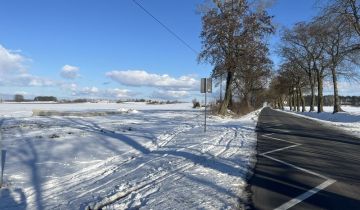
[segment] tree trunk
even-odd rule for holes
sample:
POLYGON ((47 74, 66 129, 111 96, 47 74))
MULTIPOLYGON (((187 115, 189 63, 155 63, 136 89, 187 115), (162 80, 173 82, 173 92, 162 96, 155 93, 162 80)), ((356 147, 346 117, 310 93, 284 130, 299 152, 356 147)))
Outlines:
POLYGON ((311 98, 310 105, 310 109, 309 111, 311 112, 316 110, 314 109, 315 103, 315 86, 313 77, 311 72, 309 71, 308 75, 310 83, 311 91, 311 98))
POLYGON ((318 113, 323 112, 323 76, 322 78, 321 72, 317 72, 317 76, 318 88, 318 105, 317 103, 318 112, 317 110, 318 113))
POLYGON ((305 100, 303 94, 302 90, 303 89, 299 88, 299 92, 301 101, 302 108, 302 112, 305 112, 306 110, 305 100))
POLYGON ((295 99, 295 94, 293 91, 292 96, 292 98, 293 110, 296 111, 296 99, 295 101, 296 97, 295 99))
POLYGON ((292 110, 292 104, 291 99, 291 95, 289 95, 288 98, 288 102, 290 110, 291 112, 292 110))
MULTIPOLYGON (((251 100, 250 102, 251 94, 249 93, 248 93, 244 94, 244 95, 240 105, 240 109, 243 109, 241 110, 237 110, 237 113, 240 114, 244 114, 250 112, 252 109, 251 100)), ((278 103, 276 99, 275 100, 275 105, 277 109, 278 107, 278 103)))
MULTIPOLYGON (((231 109, 232 111, 233 105, 233 96, 231 90, 232 92, 231 86, 230 84, 230 94, 231 92, 229 102, 228 104, 227 109, 231 109)), ((238 109, 237 111, 239 111, 238 109)))
POLYGON ((226 84, 225 97, 222 103, 218 113, 221 115, 225 115, 227 113, 228 107, 232 98, 232 91, 233 74, 232 72, 228 72, 227 77, 226 84))
POLYGON ((300 110, 300 100, 299 93, 299 89, 297 88, 295 93, 296 95, 297 110, 298 113, 300 110))
POLYGON ((341 108, 340 101, 338 93, 337 78, 336 72, 335 68, 333 68, 331 69, 333 81, 334 95, 334 106, 333 113, 335 113, 343 111, 341 108))
POLYGON ((281 101, 281 97, 278 98, 278 103, 279 109, 282 109, 281 101))
POLYGON ((310 110, 309 110, 310 112, 315 111, 315 107, 314 109, 315 103, 315 84, 312 83, 311 86, 311 97, 310 106, 310 110))

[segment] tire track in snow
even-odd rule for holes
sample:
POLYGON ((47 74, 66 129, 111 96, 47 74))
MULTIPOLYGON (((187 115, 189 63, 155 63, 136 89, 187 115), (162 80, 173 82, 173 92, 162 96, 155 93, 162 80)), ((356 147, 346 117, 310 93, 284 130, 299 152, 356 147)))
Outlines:
MULTIPOLYGON (((143 155, 142 155, 126 160, 122 163, 114 167, 106 166, 108 163, 113 162, 117 160, 122 160, 122 158, 116 158, 112 157, 102 163, 100 163, 93 167, 84 169, 79 173, 67 178, 69 179, 64 182, 62 181, 45 184, 44 200, 52 199, 61 198, 63 193, 69 191, 78 193, 82 193, 80 197, 87 194, 83 192, 90 192, 85 189, 89 186, 96 186, 96 183, 100 180, 105 179, 115 173, 120 168, 126 164, 132 162, 136 159, 142 157, 143 155), (83 182, 79 185, 79 179, 83 182), (87 180, 82 179, 86 176, 87 180), (102 170, 95 171, 100 168, 102 170), (66 187, 62 187, 62 185, 66 187)), ((165 180, 170 177, 176 176, 176 171, 182 169, 187 170, 187 165, 184 160, 177 163, 177 167, 172 170, 164 172, 157 172, 149 174, 149 176, 153 176, 152 180, 156 179, 156 182, 154 184, 148 183, 147 187, 143 187, 137 191, 142 191, 154 185, 158 185, 165 180)), ((212 150, 222 144, 224 140, 228 140, 225 135, 229 135, 232 131, 226 128, 221 138, 216 137, 211 139, 207 141, 201 141, 201 144, 197 144, 178 150, 180 151, 197 147, 202 146, 207 143, 212 142, 216 139, 217 143, 211 146, 208 150, 212 150)), ((188 125, 174 132, 169 132, 173 134, 167 138, 161 145, 164 147, 167 145, 173 140, 180 134, 197 127, 199 127, 195 125, 188 125)), ((116 179, 110 179, 108 182, 89 190, 91 192, 98 190, 102 187, 120 179, 125 176, 123 176, 116 179)), ((143 167, 148 164, 140 164, 140 166, 128 172, 128 174, 139 169, 143 167)), ((227 149, 223 149, 215 155, 220 155, 226 152, 227 149)), ((159 156, 154 161, 164 158, 163 156, 159 156)), ((189 168, 193 167, 196 164, 190 163, 189 168)), ((231 143, 232 139, 231 139, 225 144, 229 145, 231 143)), ((74 201, 79 199, 78 195, 74 201)), ((72 205, 72 200, 68 204, 72 205)), ((50 207, 53 204, 49 203, 50 207)))
MULTIPOLYGON (((166 172, 163 174, 161 173, 157 176, 153 176, 153 178, 149 180, 146 180, 137 184, 136 186, 128 188, 123 191, 118 192, 112 195, 106 197, 99 202, 90 204, 86 209, 100 209, 110 205, 122 199, 124 199, 131 194, 135 193, 139 193, 151 187, 155 188, 167 179, 171 177, 181 176, 183 175, 179 175, 179 172, 184 172, 197 165, 196 163, 191 162, 187 162, 187 160, 183 160, 184 164, 179 164, 176 168, 166 172)), ((220 137, 211 138, 203 143, 202 146, 206 145, 208 143, 212 142, 216 139, 216 143, 208 147, 206 151, 202 151, 202 154, 207 154, 213 157, 217 157, 227 151, 230 144, 236 136, 236 129, 230 128, 232 129, 225 129, 225 130, 220 137), (221 146, 221 143, 225 140, 227 140, 225 144, 225 149, 223 149, 213 155, 209 154, 210 151, 219 146, 221 146), (233 134, 232 138, 226 138, 229 134, 233 134)), ((187 149, 198 146, 200 145, 196 144, 189 147, 178 150, 178 151, 187 149)))
MULTIPOLYGON (((185 176, 184 173, 180 173, 191 169, 197 165, 198 164, 192 164, 191 166, 181 171, 177 171, 169 176, 156 183, 153 185, 149 185, 143 188, 136 191, 132 192, 127 196, 125 196, 119 200, 121 200, 121 209, 127 209, 126 204, 133 203, 137 201, 132 200, 131 195, 135 195, 135 197, 140 197, 138 199, 140 203, 139 205, 134 207, 133 206, 130 208, 138 208, 144 205, 143 201, 147 199, 147 197, 152 195, 148 193, 147 188, 151 188, 157 191, 159 190, 162 184, 162 182, 166 181, 169 178, 174 177, 174 181, 178 180, 185 176)), ((204 152, 214 158, 219 157, 228 151, 230 147, 230 145, 237 137, 237 135, 238 129, 234 128, 231 128, 224 132, 220 137, 215 146, 211 147, 211 149, 222 145, 220 144, 224 142, 224 140, 229 140, 224 143, 225 147, 214 155, 207 153, 209 152, 204 152), (232 137, 226 138, 229 134, 233 134, 232 137)), ((119 207, 116 204, 117 200, 113 203, 108 205, 103 209, 114 209, 119 207)), ((227 162, 228 161, 220 160, 223 162, 227 162)), ((204 143, 208 143, 210 141, 208 141, 204 143)))
MULTIPOLYGON (((167 145, 170 141, 180 134, 185 132, 193 128, 194 128, 198 127, 194 125, 188 125, 184 126, 180 129, 178 129, 170 134, 164 134, 168 137, 164 139, 165 141, 158 147, 163 147, 167 145)), ((154 158, 146 162, 141 163, 140 165, 133 169, 129 171, 128 171, 124 174, 121 176, 125 176, 133 172, 138 169, 139 169, 148 164, 151 162, 154 162, 158 160, 167 156, 167 154, 164 154, 164 155, 157 157, 154 158)), ((78 197, 81 197, 89 193, 97 190, 104 186, 105 186, 111 182, 117 181, 117 180, 121 178, 117 178, 117 179, 110 180, 105 183, 98 186, 97 187, 85 192, 80 194, 78 197)), ((103 177, 102 179, 106 178, 107 177, 103 177)), ((112 173, 108 174, 111 175, 112 173)), ((68 202, 71 203, 71 202, 72 201, 68 202)))
MULTIPOLYGON (((124 161, 122 157, 127 154, 134 151, 130 151, 115 157, 111 157, 104 161, 100 163, 93 166, 88 167, 84 169, 79 172, 65 176, 65 180, 51 180, 46 183, 42 186, 43 195, 43 199, 47 199, 46 200, 58 198, 65 192, 79 192, 83 191, 84 183, 88 183, 87 185, 91 186, 95 184, 100 180, 104 179, 112 174, 126 164, 131 162, 138 158, 141 158, 143 155, 136 156, 132 158, 128 159, 124 161), (110 162, 114 162, 118 160, 123 162, 119 165, 115 166, 106 166, 110 162), (79 180, 80 178, 83 184, 79 185, 79 180), (66 186, 66 189, 61 186, 66 186), (101 170, 97 169, 101 168, 101 170)), ((166 144, 167 144, 178 135, 186 131, 196 127, 196 121, 194 121, 194 124, 185 126, 175 132, 169 132, 173 134, 169 136, 166 140, 166 144)), ((30 206, 35 203, 33 198, 37 196, 36 195, 35 190, 31 187, 24 190, 28 200, 30 206)), ((188 121, 192 121, 192 119, 196 119, 199 115, 194 116, 186 120, 188 121)), ((151 148, 151 143, 145 145, 147 148, 151 148)), ((151 161, 159 160, 162 157, 158 157, 151 161)))
MULTIPOLYGON (((148 174, 148 176, 144 178, 145 180, 146 181, 141 181, 137 183, 137 186, 131 187, 130 186, 130 190, 126 189, 125 191, 119 192, 109 196, 105 197, 104 199, 97 203, 90 204, 87 208, 90 209, 99 209, 108 205, 112 204, 118 200, 124 198, 132 193, 136 192, 142 189, 146 189, 151 186, 150 184, 154 181, 158 184, 165 180, 167 178, 174 176, 178 172, 182 172, 192 167, 197 164, 186 162, 188 160, 181 159, 177 162, 179 162, 178 166, 167 171, 162 171, 157 174, 157 173, 148 174), (151 177, 150 181, 146 178, 151 177), (182 168, 185 170, 178 170, 182 168)), ((183 151, 186 149, 192 148, 200 145, 196 144, 185 148, 183 148, 176 151, 183 151)), ((203 142, 207 143, 212 141, 213 139, 209 140, 203 142)))
POLYGON ((168 171, 154 178, 144 182, 140 183, 135 186, 128 188, 123 191, 121 191, 110 196, 105 198, 99 202, 97 202, 93 204, 88 205, 85 209, 88 210, 99 210, 114 203, 119 200, 137 191, 146 189, 159 183, 160 183, 166 179, 176 175, 177 172, 182 172, 187 170, 194 166, 194 164, 192 163, 188 163, 181 165, 172 171, 168 171))
MULTIPOLYGON (((176 136, 189 130, 194 128, 199 127, 199 125, 191 124, 187 124, 183 126, 182 125, 180 129, 175 129, 175 131, 164 133, 166 134, 162 134, 158 137, 156 139, 154 143, 155 143, 157 147, 164 147, 173 140, 176 136), (162 142, 158 143, 159 139, 162 142)), ((200 114, 188 119, 187 121, 191 121, 194 119, 199 119, 197 118, 201 115, 200 114)))
POLYGON ((233 137, 232 138, 228 138, 229 140, 225 143, 225 147, 223 147, 223 149, 217 153, 216 153, 215 157, 219 156, 223 154, 229 150, 230 146, 230 145, 237 136, 237 130, 235 128, 231 128, 231 131, 227 133, 230 133, 228 134, 233 133, 233 137))

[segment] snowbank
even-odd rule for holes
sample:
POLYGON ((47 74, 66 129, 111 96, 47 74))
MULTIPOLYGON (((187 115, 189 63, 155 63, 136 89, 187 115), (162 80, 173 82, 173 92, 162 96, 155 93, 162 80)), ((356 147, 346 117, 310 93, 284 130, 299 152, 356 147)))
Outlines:
MULTIPOLYGON (((317 109, 315 107, 316 111, 314 112, 293 112, 289 110, 289 107, 285 107, 285 111, 292 114, 310 119, 315 120, 326 125, 335 126, 338 128, 342 129, 352 134, 353 135, 360 137, 360 107, 344 106, 342 106, 342 109, 346 112, 341 112, 333 114, 332 111, 333 111, 333 107, 329 106, 325 106, 324 108, 324 112, 320 113, 317 113, 317 109)), ((308 109, 309 111, 309 107, 305 107, 308 109)))

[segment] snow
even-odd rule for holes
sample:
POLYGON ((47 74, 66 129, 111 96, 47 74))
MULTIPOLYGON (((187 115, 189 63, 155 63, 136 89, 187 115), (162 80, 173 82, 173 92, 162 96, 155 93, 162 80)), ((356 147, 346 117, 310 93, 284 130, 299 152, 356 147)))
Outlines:
POLYGON ((119 103, 74 103, 70 104, 50 103, 41 103, 37 102, 25 103, 16 103, 7 102, 3 103, 0 103, 0 117, 29 117, 33 115, 33 110, 41 110, 64 111, 82 112, 93 111, 121 111, 125 112, 130 109, 135 110, 184 110, 189 109, 189 103, 180 103, 175 106, 172 104, 156 105, 147 105, 146 103, 138 102, 139 103, 126 102, 118 104, 119 103))
MULTIPOLYGON (((360 107, 346 106, 341 106, 344 112, 340 112, 333 114, 333 106, 324 106, 324 112, 320 113, 317 113, 317 108, 315 108, 315 112, 293 112, 289 110, 289 107, 285 107, 285 111, 292 114, 310 119, 315 120, 323 124, 330 126, 334 126, 340 129, 342 129, 349 133, 358 137, 360 137, 360 107)), ((306 110, 310 110, 310 108, 306 106, 306 110)))
POLYGON ((144 103, 52 104, 0 104, 2 144, 7 153, 4 178, 5 187, 0 190, 0 209, 91 209, 99 207, 106 209, 126 209, 130 208, 151 209, 231 209, 239 207, 246 198, 244 191, 249 170, 253 167, 255 157, 256 135, 255 131, 259 110, 238 119, 224 118, 209 116, 207 132, 203 132, 203 110, 193 109, 189 103, 162 105, 148 105, 144 103), (54 111, 55 115, 41 116, 33 116, 32 110, 41 110, 54 111), (76 113, 102 112, 115 113, 98 116, 71 114, 76 113), (70 115, 62 116, 58 113, 67 113, 70 115))

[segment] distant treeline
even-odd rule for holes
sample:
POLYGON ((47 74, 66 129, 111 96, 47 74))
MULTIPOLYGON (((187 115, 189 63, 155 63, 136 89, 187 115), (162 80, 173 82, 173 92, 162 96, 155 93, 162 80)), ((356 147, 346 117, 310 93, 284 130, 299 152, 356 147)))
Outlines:
POLYGON ((38 96, 34 98, 34 101, 52 101, 57 102, 58 101, 56 97, 52 96, 38 96))
POLYGON ((165 101, 152 100, 140 99, 125 99, 114 101, 116 100, 110 100, 92 99, 81 98, 77 99, 69 100, 63 99, 57 102, 62 103, 85 103, 90 102, 90 103, 109 102, 114 102, 118 103, 131 102, 144 102, 148 104, 170 104, 181 103, 181 102, 176 100, 172 101, 169 100, 165 101))
POLYGON ((57 97, 53 96, 36 96, 33 100, 31 99, 25 99, 23 95, 21 94, 15 94, 13 100, 4 100, 0 98, 0 104, 4 101, 13 102, 47 102, 68 103, 108 103, 113 102, 111 103, 117 102, 115 103, 134 102, 143 102, 149 104, 169 104, 182 103, 181 101, 175 100, 159 100, 139 99, 128 99, 114 100, 94 99, 81 98, 73 99, 62 99, 58 100, 57 97))
MULTIPOLYGON (((347 105, 356 106, 360 106, 360 96, 339 96, 341 105, 347 105)), ((332 95, 325 95, 327 96, 323 96, 324 104, 324 106, 333 106, 334 102, 334 96, 332 95)), ((310 106, 311 100, 311 96, 309 95, 305 96, 304 95, 305 101, 306 106, 310 106)), ((316 104, 317 102, 317 96, 316 98, 316 104)))
POLYGON ((144 102, 148 104, 171 104, 182 103, 181 101, 175 100, 154 100, 138 99, 128 99, 124 100, 118 100, 117 103, 130 102, 144 102))

